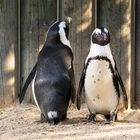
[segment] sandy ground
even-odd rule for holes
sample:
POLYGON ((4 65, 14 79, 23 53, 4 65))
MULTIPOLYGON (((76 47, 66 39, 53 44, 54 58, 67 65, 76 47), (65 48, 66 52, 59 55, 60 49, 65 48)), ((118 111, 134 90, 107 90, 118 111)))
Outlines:
POLYGON ((38 111, 36 106, 32 105, 27 105, 23 104, 21 105, 16 105, 6 108, 0 109, 0 140, 60 140, 58 139, 65 140, 94 140, 98 139, 101 140, 103 139, 108 140, 115 140, 113 139, 120 140, 140 140, 140 110, 127 112, 118 118, 121 119, 121 120, 114 123, 105 125, 101 124, 85 124, 84 121, 87 117, 88 113, 86 106, 82 106, 82 109, 78 112, 74 106, 70 106, 68 113, 69 120, 65 121, 54 126, 47 123, 39 123, 40 115, 39 111, 38 111))

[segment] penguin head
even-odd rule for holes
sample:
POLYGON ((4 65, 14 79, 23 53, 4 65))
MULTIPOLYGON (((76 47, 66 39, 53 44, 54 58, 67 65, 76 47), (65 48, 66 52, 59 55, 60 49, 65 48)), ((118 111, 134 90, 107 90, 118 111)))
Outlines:
POLYGON ((66 43, 70 41, 68 40, 69 34, 69 26, 71 22, 71 18, 66 18, 66 19, 62 21, 58 21, 53 24, 52 25, 49 29, 48 31, 47 40, 46 38, 47 42, 53 43, 57 44, 55 43, 62 43, 66 45, 69 45, 69 43, 66 43))
POLYGON ((92 43, 98 44, 102 46, 104 46, 110 43, 110 36, 108 30, 104 27, 99 27, 97 28, 93 31, 91 39, 92 43))

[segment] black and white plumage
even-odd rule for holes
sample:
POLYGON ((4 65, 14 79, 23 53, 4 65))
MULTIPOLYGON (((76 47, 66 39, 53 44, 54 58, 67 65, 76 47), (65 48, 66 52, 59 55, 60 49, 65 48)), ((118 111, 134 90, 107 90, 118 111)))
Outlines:
POLYGON ((109 33, 107 29, 103 27, 99 28, 96 28, 93 32, 91 36, 91 42, 90 51, 86 59, 82 73, 77 93, 77 108, 80 109, 81 105, 81 101, 82 91, 84 88, 86 102, 88 109, 90 113, 90 118, 92 118, 92 122, 96 120, 96 114, 102 114, 106 116, 110 121, 114 120, 117 112, 120 99, 120 95, 121 93, 119 87, 121 87, 124 98, 127 99, 126 91, 121 78, 117 69, 116 64, 111 52, 110 47, 110 37, 109 33))
POLYGON ((33 81, 32 84, 32 89, 33 95, 35 102, 39 109, 41 113, 41 121, 43 122, 47 122, 55 124, 65 119, 67 115, 67 111, 69 103, 70 97, 72 101, 73 104, 75 100, 75 82, 74 78, 73 61, 73 55, 69 40, 68 41, 69 29, 70 20, 69 18, 64 21, 60 21, 56 22, 49 28, 45 44, 44 45, 38 56, 38 59, 36 64, 29 75, 26 81, 22 91, 20 95, 19 94, 19 98, 20 104, 23 100, 27 89, 31 81, 33 81))

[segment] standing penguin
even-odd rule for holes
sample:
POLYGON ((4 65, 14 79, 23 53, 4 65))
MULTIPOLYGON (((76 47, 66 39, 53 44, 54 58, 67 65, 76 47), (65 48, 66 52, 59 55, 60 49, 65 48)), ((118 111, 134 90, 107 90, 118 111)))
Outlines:
POLYGON ((19 97, 20 104, 23 100, 27 89, 29 84, 33 79, 32 85, 32 89, 33 95, 35 102, 39 109, 41 113, 41 122, 48 122, 53 124, 57 124, 57 123, 66 119, 67 115, 67 111, 69 103, 70 97, 72 101, 73 104, 75 100, 75 82, 74 78, 73 61, 73 55, 69 40, 68 41, 69 29, 69 25, 71 20, 72 19, 68 18, 64 21, 60 21, 56 22, 49 28, 45 44, 44 45, 38 56, 38 59, 36 64, 29 75, 26 81, 22 91, 19 97))
POLYGON ((121 78, 119 74, 113 57, 110 48, 110 37, 109 33, 107 29, 103 27, 99 28, 96 28, 93 32, 91 36, 91 42, 90 51, 86 59, 84 67, 82 73, 77 93, 77 107, 80 111, 81 103, 82 89, 84 89, 86 102, 88 109, 90 113, 89 120, 93 122, 96 122, 96 114, 102 114, 106 116, 107 121, 114 121, 118 110, 118 107, 120 99, 120 94, 119 85, 121 88, 123 93, 123 97, 127 100, 127 98, 126 91, 121 78))

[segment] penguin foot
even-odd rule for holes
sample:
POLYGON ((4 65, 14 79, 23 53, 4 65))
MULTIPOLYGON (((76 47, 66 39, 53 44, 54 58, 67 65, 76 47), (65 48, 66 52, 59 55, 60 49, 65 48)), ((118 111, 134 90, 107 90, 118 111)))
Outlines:
POLYGON ((35 122, 39 124, 41 123, 48 122, 46 118, 43 113, 41 113, 40 118, 40 120, 36 121, 35 122))
POLYGON ((100 121, 99 124, 103 125, 107 125, 112 123, 112 121, 106 120, 102 120, 104 121, 100 121))
POLYGON ((88 120, 95 121, 96 123, 96 114, 90 114, 88 120))
POLYGON ((83 121, 83 124, 96 124, 98 122, 91 120, 87 120, 83 121))
POLYGON ((54 120, 50 120, 47 122, 51 125, 57 125, 60 121, 56 119, 52 119, 54 120))
POLYGON ((117 116, 114 112, 110 114, 110 116, 109 121, 112 122, 116 120, 117 120, 117 116))
POLYGON ((66 118, 61 121, 68 121, 69 119, 70 118, 66 118))
POLYGON ((96 120, 96 114, 90 114, 88 120, 84 121, 84 124, 93 123, 91 124, 96 124, 97 123, 96 120))
POLYGON ((68 114, 63 114, 61 120, 62 121, 64 121, 68 120, 67 115, 68 114))
POLYGON ((108 115, 104 115, 106 119, 106 120, 110 120, 110 114, 108 115))
POLYGON ((41 116, 40 123, 48 122, 47 121, 47 120, 44 114, 42 113, 41 112, 41 116))

